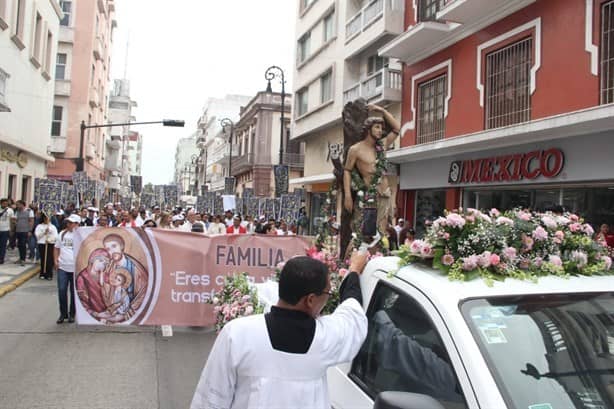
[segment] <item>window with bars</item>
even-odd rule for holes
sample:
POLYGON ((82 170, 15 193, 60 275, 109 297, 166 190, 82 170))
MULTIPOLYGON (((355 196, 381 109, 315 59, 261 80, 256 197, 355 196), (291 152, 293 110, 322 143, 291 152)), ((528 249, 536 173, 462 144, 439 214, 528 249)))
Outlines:
POLYGON ((443 139, 445 130, 445 119, 444 114, 445 100, 447 93, 447 73, 419 85, 418 96, 417 131, 417 144, 427 143, 443 139))
POLYGON ((431 21, 436 20, 436 15, 438 11, 443 7, 444 0, 420 0, 418 6, 418 18, 419 22, 426 21, 431 21))
POLYGON ((521 123, 530 120, 531 109, 530 90, 530 71, 532 66, 533 54, 532 46, 533 42, 532 38, 527 38, 491 53, 486 56, 486 128, 491 129, 521 123))
POLYGON ((601 18, 601 104, 608 104, 614 102, 614 1, 610 1, 602 5, 601 18))

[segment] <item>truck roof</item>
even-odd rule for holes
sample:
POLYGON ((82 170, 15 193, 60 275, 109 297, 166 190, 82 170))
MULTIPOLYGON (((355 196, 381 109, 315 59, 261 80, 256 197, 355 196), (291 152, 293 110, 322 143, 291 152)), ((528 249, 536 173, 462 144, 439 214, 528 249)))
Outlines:
POLYGON ((457 308, 459 302, 466 299, 514 295, 554 293, 562 293, 601 292, 614 291, 614 276, 573 276, 567 279, 554 276, 540 277, 537 282, 525 280, 509 279, 502 281, 496 281, 490 286, 481 278, 465 282, 449 280, 447 276, 423 263, 418 262, 399 268, 399 257, 382 257, 371 261, 368 266, 368 271, 373 272, 377 270, 390 272, 396 270, 395 276, 417 288, 436 304, 444 305, 448 307, 457 308))

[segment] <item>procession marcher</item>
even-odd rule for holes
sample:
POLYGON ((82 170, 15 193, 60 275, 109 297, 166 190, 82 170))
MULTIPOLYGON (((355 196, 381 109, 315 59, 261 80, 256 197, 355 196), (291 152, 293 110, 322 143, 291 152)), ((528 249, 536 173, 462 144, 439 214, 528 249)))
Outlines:
POLYGON ((26 203, 22 200, 16 201, 17 210, 14 214, 15 228, 17 242, 17 246, 19 251, 19 259, 14 262, 17 264, 25 265, 27 248, 27 242, 32 233, 34 221, 34 215, 31 209, 26 207, 26 203))
POLYGON ((107 203, 104 209, 104 213, 106 213, 107 217, 107 222, 109 227, 116 227, 118 224, 117 220, 114 214, 114 207, 112 203, 107 203))
POLYGON ((181 226, 182 226, 184 222, 184 218, 181 214, 177 214, 172 217, 172 224, 171 228, 174 230, 181 230, 181 226))
POLYGON ((160 221, 162 213, 161 210, 160 206, 157 205, 153 207, 152 218, 154 222, 158 225, 160 225, 160 221))
POLYGON ((229 227, 233 225, 233 215, 232 211, 228 210, 226 210, 225 214, 224 225, 225 223, 226 227, 229 227))
POLYGON ((355 252, 351 255, 350 270, 340 287, 340 304, 331 315, 319 316, 330 295, 331 287, 329 271, 324 263, 306 256, 296 257, 287 261, 280 274, 279 285, 279 302, 265 315, 259 314, 233 320, 226 325, 217 337, 199 381, 191 405, 191 409, 208 408, 312 408, 330 409, 326 377, 326 369, 340 363, 352 361, 367 335, 367 319, 363 309, 359 276, 367 262, 367 253, 355 252))
POLYGON ((97 226, 100 227, 108 227, 108 217, 106 214, 102 214, 97 220, 97 226))
POLYGON ((157 224, 158 224, 159 228, 164 229, 172 229, 171 222, 171 216, 169 213, 163 212, 165 213, 162 213, 157 224))
POLYGON ((37 241, 40 258, 41 269, 39 274, 39 278, 48 280, 52 280, 54 263, 54 249, 58 234, 56 227, 52 224, 50 219, 45 212, 41 212, 41 223, 38 224, 35 229, 34 235, 37 241))
POLYGON ((186 219, 180 229, 180 230, 188 232, 192 231, 192 227, 193 225, 196 221, 196 212, 193 210, 195 209, 191 209, 187 212, 186 219))
POLYGON ((246 234, 247 232, 245 228, 241 224, 241 217, 238 215, 234 215, 232 221, 233 219, 233 224, 229 227, 227 228, 226 233, 229 234, 246 234))
POLYGON ((288 230, 288 226, 286 222, 287 221, 281 220, 279 224, 279 229, 277 229, 277 235, 294 235, 294 233, 293 232, 288 230))
POLYGON ((74 279, 75 263, 73 250, 74 232, 79 225, 81 220, 78 215, 72 214, 66 219, 67 223, 66 229, 61 232, 55 244, 54 255, 54 266, 57 271, 58 296, 60 315, 56 323, 61 324, 67 319, 69 323, 74 322, 75 312, 74 285, 74 279), (68 290, 70 287, 70 310, 68 307, 68 290))
POLYGON ((219 215, 215 215, 214 217, 213 215, 213 221, 214 222, 210 223, 208 230, 207 228, 207 233, 211 235, 218 234, 225 234, 226 232, 226 228, 225 224, 221 222, 221 218, 219 215))
POLYGON ((38 249, 36 236, 34 234, 36 228, 38 224, 40 224, 42 220, 41 213, 36 204, 31 203, 29 207, 32 213, 33 217, 33 221, 32 228, 30 232, 31 233, 28 238, 28 256, 29 262, 39 261, 40 257, 38 253, 38 249))
POLYGON ((4 198, 0 200, 0 264, 3 264, 5 259, 7 246, 10 233, 11 223, 13 216, 13 210, 9 207, 9 203, 8 199, 4 198))

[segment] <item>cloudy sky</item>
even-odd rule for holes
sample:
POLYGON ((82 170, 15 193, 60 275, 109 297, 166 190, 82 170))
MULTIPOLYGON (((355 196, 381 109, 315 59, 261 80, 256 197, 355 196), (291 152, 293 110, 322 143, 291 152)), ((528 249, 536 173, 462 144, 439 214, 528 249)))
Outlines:
MULTIPOLYGON (((287 89, 291 90, 294 53, 296 9, 296 0, 150 0, 116 0, 116 18, 118 27, 115 33, 112 60, 112 78, 123 78, 126 65, 126 44, 129 44, 126 76, 131 82, 131 95, 138 105, 135 112, 137 121, 149 121, 165 119, 182 119, 186 121, 186 128, 173 128, 154 125, 133 127, 144 135, 142 175, 145 183, 161 184, 170 182, 173 176, 175 147, 179 138, 188 136, 196 130, 196 122, 208 97, 222 97, 227 94, 255 95, 257 91, 265 89, 264 71, 271 65, 277 65, 284 69, 288 83, 287 89)), ((280 90, 278 82, 273 90, 280 90)))

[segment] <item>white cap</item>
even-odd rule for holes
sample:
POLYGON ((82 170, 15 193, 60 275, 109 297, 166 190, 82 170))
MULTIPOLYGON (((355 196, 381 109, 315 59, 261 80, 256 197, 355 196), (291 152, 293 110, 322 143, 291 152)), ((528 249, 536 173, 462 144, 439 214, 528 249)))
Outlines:
POLYGON ((400 223, 404 222, 404 219, 403 218, 399 218, 398 221, 398 223, 400 223))
POLYGON ((175 221, 180 221, 184 219, 185 218, 181 215, 176 215, 172 217, 172 218, 173 223, 175 221))
POLYGON ((56 216, 60 216, 64 215, 64 212, 62 211, 57 211, 56 214, 56 216))
POLYGON ((70 222, 77 223, 81 223, 81 217, 75 214, 72 214, 66 219, 70 222))

